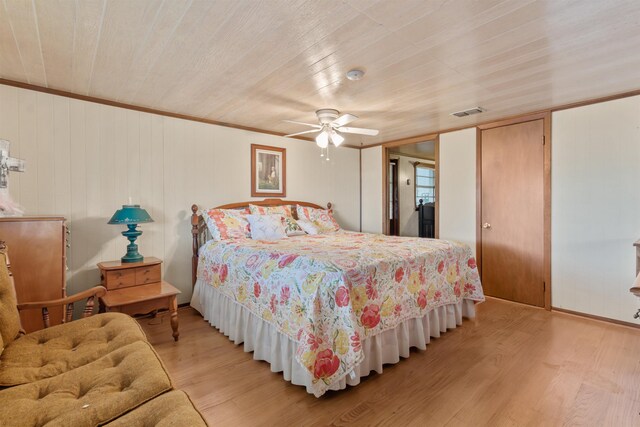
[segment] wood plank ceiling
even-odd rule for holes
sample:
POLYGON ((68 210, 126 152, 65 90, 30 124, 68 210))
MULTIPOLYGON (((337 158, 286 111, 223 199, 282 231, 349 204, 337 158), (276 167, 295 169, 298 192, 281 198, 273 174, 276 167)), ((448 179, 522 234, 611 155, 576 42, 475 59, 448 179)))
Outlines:
POLYGON ((316 108, 336 108, 362 117, 352 125, 381 129, 379 137, 348 136, 347 142, 356 145, 377 143, 480 122, 640 88, 636 73, 640 63, 640 0, 285 0, 135 0, 5 0, 0 6, 0 78, 156 109, 284 133, 300 131, 302 127, 282 122, 286 119, 314 122, 316 108), (486 113, 464 118, 451 117, 449 113, 476 106, 485 107, 486 113), (344 77, 351 67, 366 70, 364 80, 353 82, 344 77))
POLYGON ((435 141, 425 141, 421 142, 397 146, 390 149, 390 153, 395 154, 411 157, 424 159, 429 160, 435 160, 435 141))

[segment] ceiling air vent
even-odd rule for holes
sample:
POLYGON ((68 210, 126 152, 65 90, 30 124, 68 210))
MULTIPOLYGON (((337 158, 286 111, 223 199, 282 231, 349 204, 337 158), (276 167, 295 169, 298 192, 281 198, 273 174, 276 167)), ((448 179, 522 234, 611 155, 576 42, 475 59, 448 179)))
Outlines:
POLYGON ((475 107, 469 109, 457 112, 451 113, 451 115, 458 117, 464 117, 475 114, 481 113, 485 111, 483 108, 479 107, 475 107))

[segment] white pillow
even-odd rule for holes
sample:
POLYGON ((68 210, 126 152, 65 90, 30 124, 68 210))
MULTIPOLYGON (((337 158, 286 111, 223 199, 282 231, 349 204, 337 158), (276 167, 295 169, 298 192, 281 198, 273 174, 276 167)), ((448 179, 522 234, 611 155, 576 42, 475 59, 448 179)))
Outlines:
POLYGON ((319 231, 317 227, 313 222, 306 219, 298 219, 297 222, 300 227, 303 230, 308 234, 311 235, 316 235, 320 232, 319 231))
POLYGON ((287 237, 284 222, 283 216, 278 214, 260 215, 250 215, 252 214, 246 216, 250 226, 251 238, 255 240, 279 240, 287 237))

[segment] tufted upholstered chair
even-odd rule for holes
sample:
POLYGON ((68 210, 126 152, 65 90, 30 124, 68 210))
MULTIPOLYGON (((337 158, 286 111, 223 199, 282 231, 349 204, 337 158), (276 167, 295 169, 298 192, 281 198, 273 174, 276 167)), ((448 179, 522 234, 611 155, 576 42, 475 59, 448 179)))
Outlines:
POLYGON ((106 290, 102 287, 96 287, 72 296, 58 300, 33 303, 17 304, 7 249, 3 242, 0 242, 0 335, 2 343, 0 347, 0 388, 27 383, 54 376, 87 364, 117 349, 133 342, 147 340, 138 323, 128 316, 117 313, 109 313, 92 316, 93 307, 89 303, 82 319, 71 322, 72 306, 73 302, 102 295, 106 290), (24 335, 20 325, 19 310, 38 308, 43 310, 44 327, 48 326, 48 307, 66 305, 64 324, 24 335))
MULTIPOLYGON (((93 310, 86 310, 82 319, 71 322, 71 309, 67 309, 63 324, 26 334, 20 328, 19 310, 25 308, 41 308, 69 304, 82 299, 99 296, 105 288, 97 287, 68 298, 40 303, 17 304, 5 246, 0 241, 0 426, 93 426, 109 424, 116 426, 206 426, 205 422, 185 393, 173 389, 171 379, 157 354, 148 342, 138 323, 128 316, 120 313, 108 313, 91 316, 93 310)), ((46 310, 43 310, 45 326, 47 326, 46 310)))

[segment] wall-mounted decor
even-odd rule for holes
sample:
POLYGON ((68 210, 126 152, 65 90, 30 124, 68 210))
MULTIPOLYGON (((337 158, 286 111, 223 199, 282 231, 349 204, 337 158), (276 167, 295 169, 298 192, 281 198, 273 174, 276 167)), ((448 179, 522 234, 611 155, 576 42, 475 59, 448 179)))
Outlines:
POLYGON ((282 148, 252 144, 251 147, 251 197, 286 197, 286 149, 282 148))
POLYGON ((22 207, 12 199, 8 189, 8 178, 9 172, 25 172, 25 163, 23 160, 12 157, 9 154, 10 141, 0 139, 0 217, 4 217, 21 216, 24 211, 22 207))

